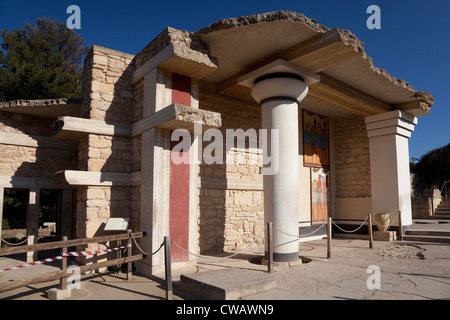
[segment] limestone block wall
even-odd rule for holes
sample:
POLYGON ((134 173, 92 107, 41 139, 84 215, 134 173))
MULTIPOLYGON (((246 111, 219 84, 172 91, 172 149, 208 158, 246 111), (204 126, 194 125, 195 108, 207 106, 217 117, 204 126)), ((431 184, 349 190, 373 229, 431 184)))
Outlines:
POLYGON ((336 119, 335 124, 335 152, 336 174, 336 218, 347 219, 358 219, 368 214, 371 209, 371 180, 370 165, 369 142, 365 125, 364 118, 356 116, 350 116, 336 119))
MULTIPOLYGON (((199 244, 201 253, 219 251, 235 251, 243 248, 262 247, 264 236, 260 234, 264 227, 263 193, 262 188, 262 177, 259 173, 262 162, 259 149, 253 150, 237 148, 235 142, 235 147, 228 151, 235 161, 231 164, 219 164, 208 165, 204 163, 200 165, 200 171, 199 226, 199 244), (255 236, 260 235, 255 242, 255 236)), ((261 126, 260 113, 258 109, 245 109, 239 106, 231 104, 225 106, 216 106, 205 104, 200 100, 200 108, 207 110, 221 113, 222 121, 221 131, 224 138, 226 137, 226 129, 255 129, 257 133, 261 126)), ((224 158, 227 151, 224 143, 224 158)), ((207 146, 209 142, 204 142, 203 147, 207 146)))
MULTIPOLYGON (((134 90, 131 84, 131 76, 135 68, 133 62, 134 56, 94 45, 85 60, 83 79, 83 99, 81 117, 104 121, 111 124, 117 123, 130 125, 133 119, 134 90)), ((77 197, 77 237, 91 237, 97 234, 110 217, 130 217, 132 204, 130 187, 110 187, 84 186, 78 188, 77 197)), ((79 143, 78 162, 78 169, 85 171, 124 173, 132 173, 132 139, 128 137, 122 137, 93 134, 89 134, 79 143)))
MULTIPOLYGON (((51 178, 56 171, 67 169, 76 169, 77 165, 77 158, 76 151, 72 150, 66 150, 59 148, 52 148, 50 144, 44 147, 30 146, 16 144, 13 138, 6 142, 0 144, 0 176, 41 177, 51 178)), ((0 133, 23 134, 32 137, 49 137, 50 132, 50 127, 54 119, 38 117, 34 117, 27 115, 17 114, 6 112, 0 112, 0 133)))
POLYGON ((134 96, 134 92, 130 81, 132 74, 135 69, 133 62, 134 56, 128 54, 94 45, 85 59, 83 77, 83 99, 81 116, 85 118, 104 120, 114 122, 123 122, 130 123, 132 120, 132 111, 134 96))

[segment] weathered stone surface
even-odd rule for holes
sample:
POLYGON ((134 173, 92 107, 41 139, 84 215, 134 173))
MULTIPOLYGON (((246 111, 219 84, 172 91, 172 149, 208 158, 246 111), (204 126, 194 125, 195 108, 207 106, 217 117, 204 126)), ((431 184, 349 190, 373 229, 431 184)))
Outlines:
POLYGON ((213 57, 209 55, 209 49, 207 45, 192 33, 184 30, 179 30, 169 27, 168 27, 155 38, 155 39, 136 55, 135 61, 136 69, 140 68, 140 67, 170 44, 173 44, 174 48, 174 54, 184 59, 194 61, 211 67, 216 68, 218 64, 217 60, 213 57))

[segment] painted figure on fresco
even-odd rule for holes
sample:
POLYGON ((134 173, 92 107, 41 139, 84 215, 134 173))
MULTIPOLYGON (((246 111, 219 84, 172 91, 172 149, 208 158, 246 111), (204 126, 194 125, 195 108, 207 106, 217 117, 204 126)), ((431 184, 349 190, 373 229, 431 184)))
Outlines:
POLYGON ((311 201, 312 221, 325 221, 328 217, 328 188, 329 184, 328 175, 328 170, 321 168, 311 168, 312 185, 311 188, 311 201))
POLYGON ((303 144, 304 148, 303 152, 304 158, 304 165, 309 166, 322 166, 329 167, 329 148, 328 144, 329 138, 329 133, 328 118, 305 110, 303 110, 303 132, 304 142, 303 144))

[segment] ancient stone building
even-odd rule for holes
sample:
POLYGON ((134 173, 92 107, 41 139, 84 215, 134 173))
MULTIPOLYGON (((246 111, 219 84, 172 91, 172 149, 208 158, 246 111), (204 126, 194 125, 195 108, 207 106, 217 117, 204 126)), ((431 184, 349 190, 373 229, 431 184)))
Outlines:
MULTIPOLYGON (((418 117, 429 113, 434 99, 429 93, 415 90, 407 83, 374 66, 363 45, 351 32, 335 28, 330 29, 298 13, 282 11, 218 21, 195 32, 167 28, 135 56, 94 45, 85 59, 82 102, 78 104, 65 100, 2 102, 0 112, 0 188, 27 188, 35 201, 37 189, 46 188, 62 189, 61 233, 74 237, 91 237, 102 233, 104 225, 110 217, 127 217, 132 230, 147 232, 139 244, 146 252, 155 252, 167 234, 178 244, 192 253, 201 253, 239 250, 247 245, 263 247, 264 237, 254 240, 269 220, 275 225, 275 260, 288 261, 297 259, 298 243, 288 234, 307 234, 331 216, 337 224, 361 224, 369 213, 388 212, 394 215, 401 211, 404 228, 411 225, 408 142, 418 117), (262 139, 264 130, 269 131, 271 150, 277 150, 278 171, 264 175, 264 156, 268 150, 262 139), (211 153, 212 136, 234 134, 239 141, 238 128, 248 138, 244 144, 216 144, 215 152, 211 153), (200 156, 221 154, 230 161, 196 161, 200 156), (191 133, 181 138, 173 136, 181 127, 191 133), (179 144, 188 140, 190 148, 178 149, 179 144), (174 156, 190 160, 177 164, 174 156), (255 133, 257 145, 250 143, 255 133)), ((163 256, 162 252, 146 258, 138 264, 138 270, 148 275, 161 268, 163 256)), ((173 262, 195 262, 196 257, 173 246, 173 262)), ((33 235, 33 214, 31 209, 29 234, 33 235)), ((323 237, 324 229, 313 237, 323 237)))

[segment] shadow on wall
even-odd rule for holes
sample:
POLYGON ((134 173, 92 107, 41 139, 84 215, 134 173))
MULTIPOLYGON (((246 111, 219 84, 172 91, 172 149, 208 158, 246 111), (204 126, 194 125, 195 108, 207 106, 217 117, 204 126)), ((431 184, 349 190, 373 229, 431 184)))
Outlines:
MULTIPOLYGON (((4 145, 0 146, 1 154, 0 175, 5 176, 11 176, 11 180, 12 188, 41 189, 52 189, 53 175, 60 170, 72 170, 77 168, 77 150, 69 144, 66 149, 61 148, 58 144, 45 143, 42 145, 38 139, 38 147, 15 145, 4 145), (37 178, 35 185, 32 185, 23 178, 37 178), (45 186, 37 179, 46 179, 45 186)), ((12 114, 5 112, 1 112, 0 115, 3 128, 15 128, 8 131, 15 132, 19 132, 29 136, 50 137, 50 132, 51 124, 57 119, 31 116, 19 114, 12 114)), ((63 232, 71 237, 74 235, 72 215, 68 216, 56 218, 61 219, 58 224, 57 234, 59 238, 63 232)), ((36 208, 33 212, 40 212, 36 208)), ((60 200, 52 200, 52 202, 56 202, 60 200)))
MULTIPOLYGON (((94 46, 86 57, 83 75, 83 100, 81 117, 104 121, 109 124, 131 124, 133 120, 134 93, 131 84, 131 77, 134 70, 133 56, 107 49, 94 46)), ((102 187, 100 186, 78 187, 77 203, 78 237, 104 235, 103 230, 108 218, 118 217, 131 218, 129 227, 135 231, 138 229, 138 218, 131 216, 132 188, 125 186, 102 187)), ((87 171, 115 173, 130 173, 141 168, 133 168, 132 147, 132 138, 124 137, 90 134, 80 141, 79 148, 79 165, 78 170, 87 171)), ((108 181, 102 175, 101 181, 108 181)))

